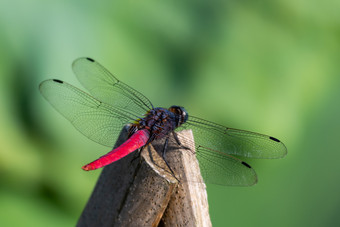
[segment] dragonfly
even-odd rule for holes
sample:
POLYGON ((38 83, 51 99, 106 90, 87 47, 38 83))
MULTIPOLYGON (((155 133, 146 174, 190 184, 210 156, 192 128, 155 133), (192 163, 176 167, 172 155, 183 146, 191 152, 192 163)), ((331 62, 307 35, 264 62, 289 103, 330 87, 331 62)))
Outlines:
POLYGON ((257 183, 257 176, 253 168, 241 158, 268 159, 283 158, 287 153, 287 148, 282 142, 274 137, 248 131, 226 127, 191 115, 183 107, 174 105, 169 108, 154 107, 150 100, 141 93, 119 80, 98 62, 90 58, 84 57, 75 60, 71 66, 80 83, 87 89, 87 93, 59 79, 51 79, 43 81, 39 86, 40 91, 44 98, 60 113, 73 124, 73 126, 88 138, 98 143, 112 148, 124 126, 129 125, 129 137, 123 144, 81 168, 87 171, 94 170, 110 164, 137 150, 140 150, 156 140, 165 139, 163 157, 165 156, 168 137, 173 136, 176 140, 181 145, 177 137, 177 132, 186 129, 192 130, 194 136, 195 154, 199 162, 201 173, 205 182, 227 186, 250 186, 257 183))

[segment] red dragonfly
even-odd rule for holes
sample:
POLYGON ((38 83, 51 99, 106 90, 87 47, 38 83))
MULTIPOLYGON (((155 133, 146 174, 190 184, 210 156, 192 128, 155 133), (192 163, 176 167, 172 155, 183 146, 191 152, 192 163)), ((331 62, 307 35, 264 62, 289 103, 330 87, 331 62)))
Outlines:
POLYGON ((192 129, 195 138, 196 156, 199 162, 202 175, 206 183, 213 183, 223 185, 230 185, 247 186, 255 184, 257 180, 256 174, 252 167, 237 157, 258 158, 266 159, 281 158, 287 154, 287 150, 284 144, 277 139, 273 137, 252 132, 225 127, 190 115, 183 107, 175 106, 168 108, 155 108, 149 100, 142 94, 119 80, 100 64, 90 58, 79 58, 73 62, 72 68, 81 84, 88 90, 89 94, 63 81, 56 79, 47 80, 42 82, 39 87, 42 94, 50 103, 53 107, 72 123, 78 130, 90 139, 98 143, 112 148, 121 130, 125 125, 130 124, 130 137, 122 145, 96 160, 82 167, 86 171, 92 170, 103 167, 124 157, 130 153, 149 144, 154 140, 165 139, 163 155, 165 155, 168 139, 172 134, 178 142, 176 131, 186 129, 192 129))

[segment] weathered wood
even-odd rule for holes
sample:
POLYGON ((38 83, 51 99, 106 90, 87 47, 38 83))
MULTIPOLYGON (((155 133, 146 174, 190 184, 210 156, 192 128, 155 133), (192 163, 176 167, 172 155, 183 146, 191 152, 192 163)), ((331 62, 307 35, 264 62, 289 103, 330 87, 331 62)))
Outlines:
MULTIPOLYGON (((161 177, 142 159, 140 162, 140 167, 137 172, 133 183, 130 188, 123 205, 115 222, 115 226, 157 226, 160 221, 178 182, 171 175, 165 174, 165 178, 161 177)), ((149 146, 141 152, 141 157, 149 157, 149 152, 156 156, 157 154, 152 145, 149 146)))
POLYGON ((194 144, 188 142, 194 140, 193 135, 191 130, 180 131, 181 135, 177 138, 186 138, 186 140, 181 140, 182 147, 177 145, 175 141, 173 141, 171 150, 166 155, 166 159, 173 170, 180 179, 180 183, 176 189, 175 193, 172 194, 169 204, 162 218, 160 225, 165 226, 202 226, 207 227, 212 225, 210 220, 206 188, 201 175, 198 162, 194 154, 195 150, 194 144), (188 149, 183 149, 184 147, 188 149))
MULTIPOLYGON (((196 158, 192 155, 193 147, 189 150, 170 142, 167 150, 166 157, 172 168, 181 182, 179 183, 167 167, 163 159, 157 152, 163 149, 164 141, 155 141, 153 144, 148 146, 142 151, 140 156, 135 152, 120 160, 106 167, 105 167, 85 208, 78 222, 77 226, 158 226, 159 224, 167 226, 211 226, 208 210, 207 198, 204 184, 200 183, 196 183, 192 184, 186 180, 182 181, 185 177, 185 173, 190 172, 200 176, 193 182, 202 182, 196 158)), ((117 142, 116 147, 126 140, 127 132, 126 127, 117 142)), ((186 136, 192 136, 191 131, 185 131, 186 136)))

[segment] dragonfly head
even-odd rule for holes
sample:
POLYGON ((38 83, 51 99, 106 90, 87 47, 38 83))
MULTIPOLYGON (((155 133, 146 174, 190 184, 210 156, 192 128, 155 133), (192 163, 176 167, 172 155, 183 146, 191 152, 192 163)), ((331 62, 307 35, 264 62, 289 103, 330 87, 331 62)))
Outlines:
POLYGON ((177 122, 177 127, 178 127, 182 124, 186 122, 188 118, 188 113, 185 109, 184 107, 178 106, 172 106, 168 109, 171 113, 172 112, 175 114, 177 122))

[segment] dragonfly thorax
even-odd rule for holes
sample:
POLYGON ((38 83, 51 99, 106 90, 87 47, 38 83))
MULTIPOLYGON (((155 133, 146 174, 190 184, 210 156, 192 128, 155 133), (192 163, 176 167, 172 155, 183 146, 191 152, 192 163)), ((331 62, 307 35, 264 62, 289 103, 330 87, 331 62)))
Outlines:
POLYGON ((155 108, 148 111, 144 118, 137 120, 135 124, 133 124, 131 128, 132 132, 138 130, 143 129, 147 129, 150 131, 150 135, 151 141, 156 139, 160 139, 166 136, 173 131, 187 120, 187 113, 183 107, 172 106, 168 109, 162 108, 155 108))

